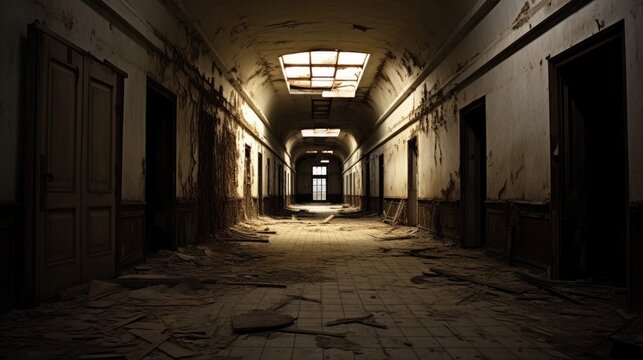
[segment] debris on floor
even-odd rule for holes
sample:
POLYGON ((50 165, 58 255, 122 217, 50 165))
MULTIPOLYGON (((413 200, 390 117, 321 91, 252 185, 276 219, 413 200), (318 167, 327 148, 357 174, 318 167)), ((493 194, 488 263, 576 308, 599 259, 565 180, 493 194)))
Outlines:
POLYGON ((458 248, 455 244, 435 239, 426 230, 385 224, 353 207, 340 208, 349 214, 330 217, 329 205, 324 212, 300 212, 297 207, 280 212, 276 217, 255 217, 201 243, 148 255, 144 263, 125 270, 122 276, 105 281, 94 281, 62 291, 60 297, 32 309, 16 310, 0 316, 0 359, 209 359, 260 358, 264 348, 284 347, 293 359, 304 350, 315 352, 318 358, 445 358, 462 356, 461 348, 481 358, 497 358, 497 354, 516 359, 594 359, 599 358, 640 359, 643 321, 640 312, 624 310, 625 293, 622 287, 582 281, 552 281, 533 270, 520 270, 498 261, 484 250, 458 248), (269 244, 235 241, 229 239, 269 240, 269 244), (290 220, 296 214, 305 220, 290 220))
POLYGON ((289 326, 293 324, 296 318, 286 314, 282 314, 272 311, 256 311, 250 313, 235 315, 232 320, 232 323, 234 331, 241 334, 252 332, 259 332, 269 330, 274 330, 289 326))

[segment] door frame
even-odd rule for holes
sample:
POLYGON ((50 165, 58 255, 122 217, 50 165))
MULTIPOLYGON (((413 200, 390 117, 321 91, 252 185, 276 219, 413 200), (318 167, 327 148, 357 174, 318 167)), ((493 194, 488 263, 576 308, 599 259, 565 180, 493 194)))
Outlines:
POLYGON ((566 107, 563 97, 564 85, 562 69, 565 65, 612 41, 619 41, 621 45, 623 77, 623 129, 625 164, 625 198, 623 203, 625 216, 626 268, 626 282, 628 290, 628 301, 632 301, 632 260, 630 254, 631 244, 629 224, 629 213, 627 206, 629 199, 629 171, 627 103, 627 87, 624 21, 620 21, 559 54, 549 60, 550 116, 550 142, 551 196, 551 274, 552 278, 561 278, 564 258, 562 252, 564 244, 562 237, 565 208, 563 192, 565 191, 566 178, 565 173, 566 166, 570 163, 568 147, 569 125, 570 120, 565 111, 566 107))
MULTIPOLYGON (((479 190, 485 194, 484 198, 479 206, 481 206, 478 227, 485 226, 481 229, 477 229, 480 237, 475 243, 471 245, 465 244, 466 238, 466 221, 465 216, 466 212, 465 208, 467 200, 466 193, 463 185, 466 180, 465 175, 464 165, 467 159, 465 157, 466 130, 469 125, 464 120, 467 114, 482 109, 485 114, 484 124, 486 128, 486 100, 485 95, 464 107, 460 110, 459 115, 460 145, 460 164, 459 168, 460 176, 460 219, 461 223, 460 234, 460 243, 465 247, 478 247, 485 246, 487 235, 487 220, 485 202, 487 194, 487 189, 486 189, 488 178, 486 170, 482 175, 484 178, 484 190, 481 185, 479 190)), ((485 130, 485 137, 484 141, 485 145, 484 154, 481 154, 484 160, 486 167, 486 129, 485 130)), ((476 187, 481 184, 475 184, 476 187)))

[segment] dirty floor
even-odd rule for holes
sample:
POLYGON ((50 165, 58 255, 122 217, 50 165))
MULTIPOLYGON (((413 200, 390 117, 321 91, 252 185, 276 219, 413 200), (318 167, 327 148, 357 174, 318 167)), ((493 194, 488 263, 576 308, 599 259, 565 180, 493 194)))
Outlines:
POLYGON ((461 250, 447 240, 434 239, 428 232, 383 223, 375 216, 356 217, 350 210, 335 206, 299 206, 278 217, 260 217, 247 222, 229 234, 171 252, 163 251, 147 258, 146 263, 129 270, 116 282, 92 282, 62 292, 60 298, 31 309, 11 312, 0 317, 0 358, 17 359, 294 359, 589 359, 608 358, 615 337, 640 320, 640 314, 625 310, 622 288, 583 282, 551 282, 536 270, 509 266, 481 250, 461 250), (235 315, 248 314, 251 319, 257 310, 291 316, 295 323, 248 334, 237 334, 232 327, 241 321, 235 315), (230 239, 270 241, 266 242, 234 241, 230 239), (331 213, 336 216, 323 223, 331 213), (342 319, 338 325, 327 324, 342 319))

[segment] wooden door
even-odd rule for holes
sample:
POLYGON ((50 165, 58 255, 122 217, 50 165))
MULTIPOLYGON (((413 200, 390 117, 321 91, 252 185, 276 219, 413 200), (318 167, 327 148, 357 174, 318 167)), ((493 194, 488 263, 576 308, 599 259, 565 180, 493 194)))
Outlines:
POLYGON ((25 303, 40 302, 55 296, 63 289, 91 279, 113 277, 116 272, 116 237, 120 176, 120 163, 122 74, 61 39, 33 26, 30 30, 31 55, 30 59, 31 69, 29 86, 30 120, 27 125, 26 157, 33 166, 26 166, 26 205, 27 217, 25 251, 25 281, 23 290, 25 303))
POLYGON ((35 242, 35 300, 40 301, 53 297, 59 290, 78 283, 81 265, 82 193, 82 155, 83 56, 66 45, 43 33, 37 33, 36 106, 34 138, 35 154, 34 180, 35 200, 34 238, 35 242))
POLYGON ((111 277, 115 275, 116 203, 116 182, 117 132, 118 76, 112 69, 87 57, 85 63, 85 88, 83 126, 83 184, 82 255, 81 280, 86 281, 91 279, 111 277))

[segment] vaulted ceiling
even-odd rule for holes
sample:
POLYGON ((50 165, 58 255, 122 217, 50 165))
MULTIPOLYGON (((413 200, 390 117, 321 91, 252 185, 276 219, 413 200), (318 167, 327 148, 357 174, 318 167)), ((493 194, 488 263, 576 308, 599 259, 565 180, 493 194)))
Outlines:
POLYGON ((479 0, 325 0, 321 1, 299 0, 182 0, 189 17, 201 28, 202 32, 236 80, 266 116, 274 132, 295 158, 309 149, 334 150, 343 159, 352 151, 404 89, 417 78, 427 63, 444 44, 457 26, 479 0), (321 95, 293 95, 289 94, 279 61, 279 56, 314 49, 335 49, 370 53, 370 57, 355 98, 333 98, 328 119, 312 119, 311 100, 321 95), (325 140, 302 138, 300 129, 313 127, 342 128, 340 137, 325 140))

